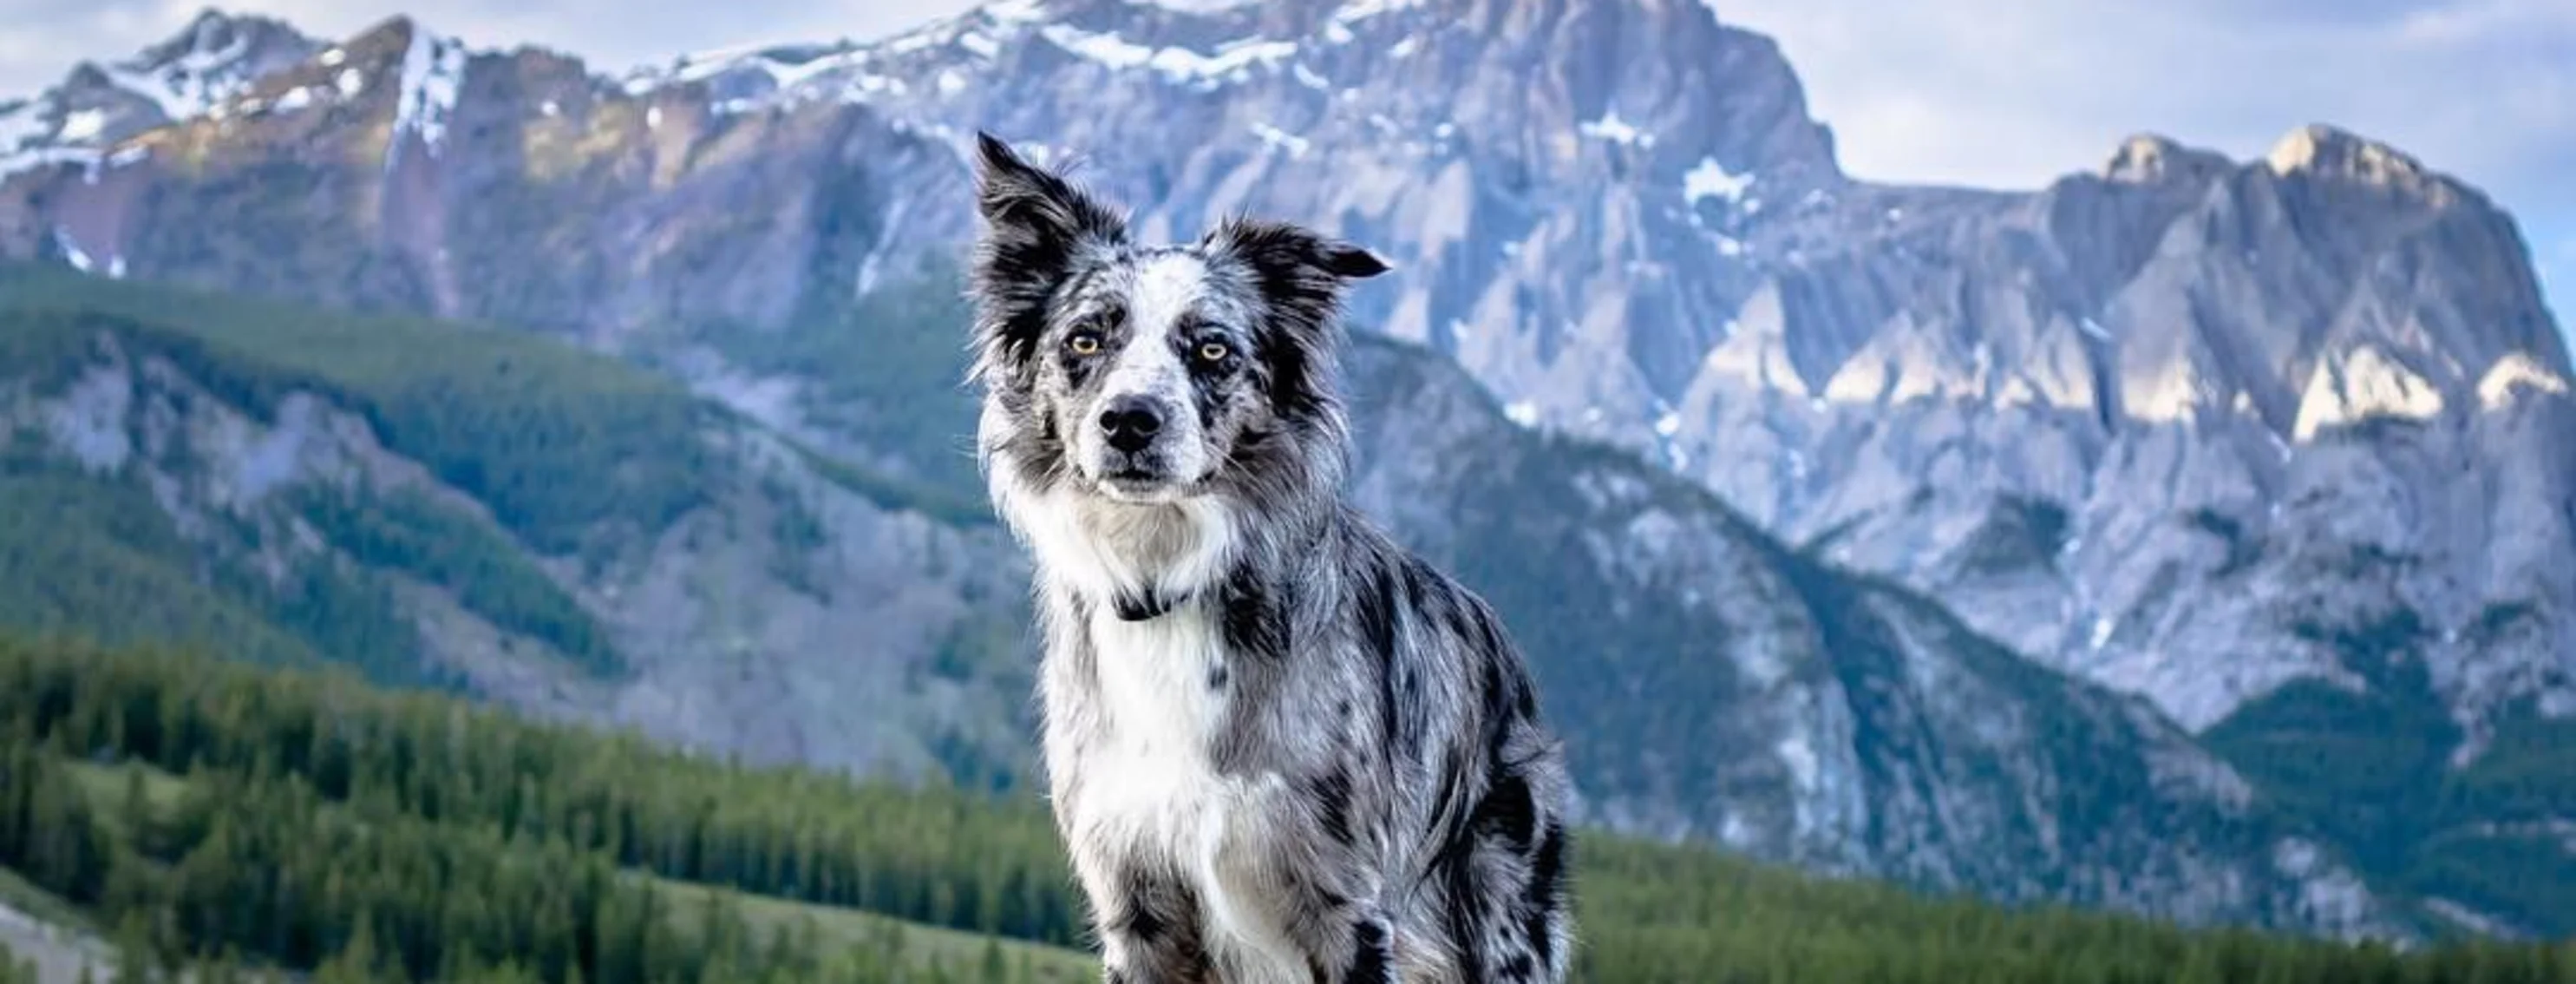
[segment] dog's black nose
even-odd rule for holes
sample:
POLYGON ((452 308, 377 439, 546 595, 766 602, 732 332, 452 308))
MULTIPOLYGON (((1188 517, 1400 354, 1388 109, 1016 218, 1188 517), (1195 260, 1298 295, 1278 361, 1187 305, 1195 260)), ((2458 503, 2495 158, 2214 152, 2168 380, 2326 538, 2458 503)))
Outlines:
POLYGON ((1123 452, 1135 453, 1148 446, 1162 425, 1162 414, 1155 401, 1141 396, 1127 396, 1113 399, 1101 415, 1100 422, 1106 437, 1111 446, 1123 452))

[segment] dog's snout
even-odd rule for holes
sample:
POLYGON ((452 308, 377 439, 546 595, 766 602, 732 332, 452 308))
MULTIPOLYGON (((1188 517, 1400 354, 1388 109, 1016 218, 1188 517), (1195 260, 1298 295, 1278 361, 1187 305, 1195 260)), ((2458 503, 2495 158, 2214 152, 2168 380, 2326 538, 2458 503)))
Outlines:
POLYGON ((1131 453, 1142 450, 1149 445, 1163 425, 1164 415, 1156 400, 1141 396, 1125 396, 1111 400, 1100 416, 1100 423, 1108 443, 1118 450, 1131 453))

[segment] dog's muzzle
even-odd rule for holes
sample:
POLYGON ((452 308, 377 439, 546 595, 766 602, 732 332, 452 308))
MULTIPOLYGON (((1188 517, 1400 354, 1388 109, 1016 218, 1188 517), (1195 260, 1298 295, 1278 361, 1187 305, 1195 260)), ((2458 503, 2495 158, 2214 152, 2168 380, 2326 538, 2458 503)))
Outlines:
POLYGON ((1158 401, 1148 397, 1131 395, 1115 398, 1109 402, 1100 415, 1099 424, 1108 445, 1115 451, 1132 458, 1149 449, 1160 432, 1168 415, 1158 401))

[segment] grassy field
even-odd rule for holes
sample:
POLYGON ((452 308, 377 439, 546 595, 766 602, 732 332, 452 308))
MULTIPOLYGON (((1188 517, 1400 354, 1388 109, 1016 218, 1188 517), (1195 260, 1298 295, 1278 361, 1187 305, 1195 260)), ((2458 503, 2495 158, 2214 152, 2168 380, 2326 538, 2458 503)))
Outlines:
POLYGON ((1084 953, 1053 947, 909 922, 862 911, 809 904, 641 875, 683 907, 676 919, 686 922, 711 900, 731 902, 761 933, 796 929, 800 922, 810 921, 815 938, 829 950, 870 946, 890 934, 901 936, 904 951, 920 966, 935 964, 954 970, 972 971, 994 966, 1020 967, 1030 973, 1029 980, 1055 982, 1097 981, 1101 972, 1097 961, 1084 953))

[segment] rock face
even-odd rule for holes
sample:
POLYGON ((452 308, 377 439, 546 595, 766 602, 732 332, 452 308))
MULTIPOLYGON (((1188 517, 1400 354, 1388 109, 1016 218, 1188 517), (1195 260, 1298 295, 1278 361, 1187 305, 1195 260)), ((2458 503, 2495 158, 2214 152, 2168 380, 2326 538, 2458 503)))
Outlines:
POLYGON ((2293 679, 2355 679, 2325 636, 2405 612, 2426 634, 2422 657, 2460 722, 2473 727, 2515 700, 2565 705, 2573 651, 2566 613, 2572 551, 2566 355, 2511 224, 2474 192, 2385 147, 2321 126, 2292 133, 2266 161, 2239 167, 2147 137, 2130 141, 2098 176, 2073 176, 2040 193, 1941 213, 1887 202, 1904 223, 1782 272, 1738 315, 1739 335, 1713 348, 1681 402, 1671 442, 1705 481, 1791 536, 1824 539, 1832 556, 1938 592, 1973 624, 2025 651, 2154 701, 2190 728, 2206 728, 2293 679), (2469 637, 2489 606, 2537 602, 2509 639, 2469 637))
POLYGON ((12 515, 0 524, 0 618, 14 625, 56 626, 220 648, 254 659, 346 661, 393 681, 454 684, 533 713, 622 725, 676 744, 831 769, 915 777, 1022 760, 1026 673, 1016 643, 1027 579, 1015 548, 991 525, 955 523, 884 498, 768 431, 696 403, 683 389, 596 356, 565 356, 513 336, 270 306, 100 282, 82 286, 0 265, 0 499, 12 515), (652 469, 586 463, 570 449, 517 457, 465 420, 480 413, 542 448, 552 434, 653 449, 681 465, 652 469), (565 524, 546 519, 531 486, 605 486, 623 503, 664 502, 653 516, 580 509, 565 524), (483 347, 456 359, 424 351, 443 342, 483 347), (528 401, 509 397, 512 378, 526 380, 528 401))
POLYGON ((2039 667, 1982 638, 1938 605, 1903 588, 1837 571, 1760 532, 1704 490, 1606 444, 1523 429, 1459 368, 1406 343, 1372 343, 1356 351, 1359 502, 1499 606, 1533 660, 1551 715, 1563 722, 1589 820, 1629 830, 1704 839, 1814 868, 2029 901, 2058 900, 2160 913, 2187 920, 2245 920, 2348 933, 2401 932, 2398 911, 2257 803, 2250 785, 2146 704, 2039 667))
MULTIPOLYGON (((157 129, 62 128, 84 76, 1 115, 0 255, 54 258, 86 271, 522 325, 666 369, 770 429, 876 470, 972 497, 950 393, 887 376, 931 336, 903 336, 972 228, 960 147, 973 128, 994 130, 1135 204, 1143 232, 1176 238, 1237 209, 1292 216, 1368 242, 1399 272, 1355 298, 1355 322, 1455 361, 1518 426, 1622 448, 1683 481, 1639 474, 1513 514, 1548 551, 1480 560, 1476 507, 1483 468, 1381 459, 1361 491, 1417 543, 1510 576, 1578 549, 1608 572, 1522 601, 1555 660, 1604 648, 1552 600, 1604 598, 1641 646, 1627 697, 1677 717, 1640 753, 1592 762, 1601 817, 1640 829, 1712 835, 1786 857, 2003 891, 2129 900, 2160 911, 2330 922, 2253 900, 2192 899, 2172 881, 2083 889, 2073 861, 2021 867, 1961 853, 2009 824, 1909 835, 1899 817, 1974 814, 1853 779, 1875 768, 1819 732, 1733 779, 1691 775, 1720 738, 1698 716, 1751 720, 1834 703, 1736 682, 1668 707, 1656 674, 1706 671, 1683 653, 1762 619, 1679 614, 1709 604, 1811 612, 1720 664, 1791 666, 1802 630, 1834 666, 1937 639, 1947 661, 2027 659, 2122 696, 2067 697, 2140 757, 2287 803, 2314 843, 2255 840, 2193 856, 2323 873, 2354 857, 2378 889, 2425 894, 2485 925, 2576 926, 2530 893, 2442 882, 2426 849, 2576 818, 2429 806, 2362 831, 2328 806, 2365 788, 2291 763, 2348 754, 2336 740, 2402 730, 2429 765, 2370 795, 2411 803, 2484 801, 2439 793, 2556 731, 2576 708, 2576 429, 2568 357, 2511 220, 2479 193, 2395 149, 2323 125, 2298 129, 2262 160, 2242 163, 2150 134, 2124 141, 2101 166, 2030 193, 1879 185, 1848 179, 1777 47, 1686 0, 1304 0, 1266 5, 1010 0, 882 42, 689 55, 612 80, 548 51, 475 51, 402 18, 330 47, 266 23, 208 18, 142 63, 253 49, 300 53, 229 74, 202 111, 157 129), (1713 493, 1795 548, 1757 566, 1708 519, 1651 518, 1662 490, 1713 493), (1755 796, 1748 778, 1813 754, 1813 785, 1755 796), (1870 573, 1827 595, 1797 587, 1820 563, 1870 573), (1845 610, 1869 629, 1825 629, 1845 610)), ((2067 736, 1984 721, 1976 701, 1915 713, 1994 748, 2067 736)), ((1572 673, 1558 689, 1608 686, 1572 673)))

